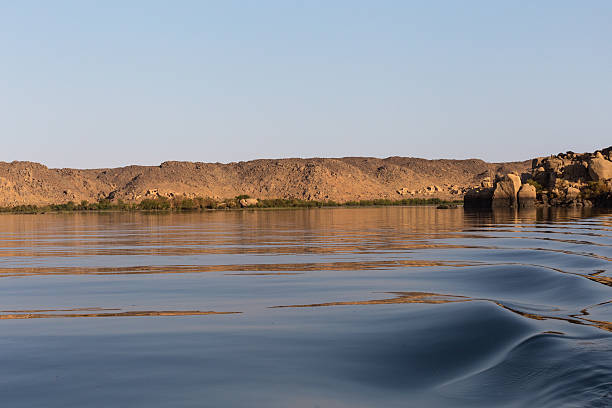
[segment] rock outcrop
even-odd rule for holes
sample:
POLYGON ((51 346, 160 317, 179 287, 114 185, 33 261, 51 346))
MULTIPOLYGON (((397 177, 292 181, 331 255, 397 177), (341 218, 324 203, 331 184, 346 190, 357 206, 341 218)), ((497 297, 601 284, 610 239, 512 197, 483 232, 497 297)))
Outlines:
POLYGON ((531 170, 520 175, 510 174, 496 178, 493 189, 481 187, 465 193, 465 207, 518 207, 522 208, 536 206, 612 206, 612 146, 592 153, 577 154, 573 152, 569 152, 547 157, 533 159, 531 170))
POLYGON ((492 203, 494 188, 492 187, 477 187, 467 192, 464 197, 464 206, 467 208, 492 208, 492 203))
POLYGON ((467 192, 464 198, 464 203, 466 207, 489 208, 526 208, 535 206, 536 195, 536 191, 535 187, 529 184, 522 184, 520 176, 514 173, 510 173, 505 175, 496 177, 493 187, 483 186, 478 187, 467 192))

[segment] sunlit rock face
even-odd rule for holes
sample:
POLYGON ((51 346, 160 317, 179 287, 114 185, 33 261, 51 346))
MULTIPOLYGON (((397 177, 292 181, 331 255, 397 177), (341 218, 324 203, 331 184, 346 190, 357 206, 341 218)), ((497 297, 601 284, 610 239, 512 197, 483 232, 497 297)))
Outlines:
POLYGON ((612 179, 612 161, 606 159, 599 151, 596 156, 590 159, 588 166, 589 175, 593 181, 598 181, 603 180, 612 179))
POLYGON ((507 174, 496 182, 492 200, 492 207, 518 207, 518 193, 522 183, 520 177, 515 174, 507 174))
POLYGON ((529 184, 523 184, 520 189, 518 193, 518 204, 520 208, 530 208, 535 206, 537 195, 536 189, 533 185, 529 184))

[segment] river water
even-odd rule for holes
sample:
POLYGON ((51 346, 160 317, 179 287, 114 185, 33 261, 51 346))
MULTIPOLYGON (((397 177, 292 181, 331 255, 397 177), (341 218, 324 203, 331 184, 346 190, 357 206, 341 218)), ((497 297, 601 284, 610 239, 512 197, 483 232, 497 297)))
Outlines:
POLYGON ((603 407, 612 405, 612 213, 589 210, 558 210, 481 212, 425 207, 384 207, 156 214, 133 213, 0 215, 0 405, 8 407, 461 407, 603 407))

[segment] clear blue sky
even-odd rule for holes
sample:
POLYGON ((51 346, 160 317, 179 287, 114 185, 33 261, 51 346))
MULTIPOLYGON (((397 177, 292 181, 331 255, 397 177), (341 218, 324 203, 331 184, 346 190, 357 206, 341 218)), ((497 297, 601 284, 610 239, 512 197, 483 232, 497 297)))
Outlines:
POLYGON ((12 1, 0 1, 0 161, 33 160, 55 167, 107 167, 129 164, 157 164, 166 160, 215 161, 223 162, 280 157, 390 156, 395 155, 434 158, 481 158, 493 161, 515 160, 568 150, 587 151, 612 144, 612 1, 357 1, 262 1, 86 1, 12 1))

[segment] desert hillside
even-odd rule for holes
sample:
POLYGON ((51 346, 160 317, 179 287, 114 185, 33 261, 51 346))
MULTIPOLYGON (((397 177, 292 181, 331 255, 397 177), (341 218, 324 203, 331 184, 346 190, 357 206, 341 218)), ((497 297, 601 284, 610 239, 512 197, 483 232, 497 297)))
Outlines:
POLYGON ((307 200, 332 200, 340 202, 351 200, 384 198, 390 199, 432 197, 461 199, 469 188, 479 185, 485 179, 500 173, 516 172, 521 173, 529 170, 532 162, 488 163, 478 159, 458 160, 431 160, 402 157, 392 157, 384 159, 361 157, 342 158, 270 159, 231 163, 165 162, 158 166, 132 166, 104 169, 50 169, 41 164, 30 162, 0 162, 0 206, 31 204, 37 205, 87 201, 94 202, 104 198, 133 202, 156 197, 196 197, 227 198, 245 194, 258 198, 295 198, 307 200))

